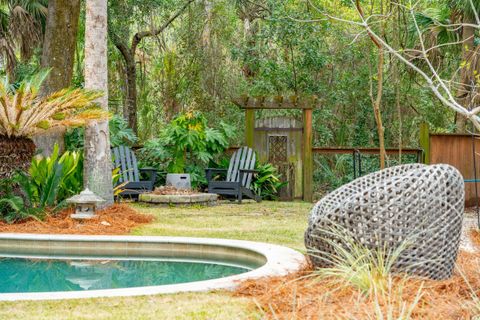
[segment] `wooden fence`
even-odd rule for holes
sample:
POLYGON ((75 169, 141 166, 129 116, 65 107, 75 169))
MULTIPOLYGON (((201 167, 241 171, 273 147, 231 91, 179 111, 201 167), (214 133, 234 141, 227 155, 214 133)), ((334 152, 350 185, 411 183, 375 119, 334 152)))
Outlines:
POLYGON ((476 179, 480 181, 480 136, 473 137, 468 134, 429 134, 429 139, 428 144, 424 148, 428 154, 429 164, 438 164, 442 163, 449 164, 457 168, 461 173, 466 181, 465 186, 465 198, 466 206, 473 206, 477 204, 477 193, 474 185, 476 185, 480 194, 480 183, 475 181, 474 158, 476 167, 476 179), (475 146, 476 154, 472 151, 475 146))

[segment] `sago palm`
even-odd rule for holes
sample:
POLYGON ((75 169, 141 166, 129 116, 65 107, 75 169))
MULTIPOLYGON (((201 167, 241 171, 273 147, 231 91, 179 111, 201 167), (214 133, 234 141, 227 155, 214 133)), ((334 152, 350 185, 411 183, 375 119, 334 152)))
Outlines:
POLYGON ((16 170, 27 170, 35 151, 35 146, 31 137, 41 131, 60 126, 80 126, 91 120, 102 118, 107 116, 105 112, 95 106, 93 101, 102 95, 96 92, 80 89, 65 89, 44 97, 39 96, 39 89, 48 72, 42 72, 22 82, 16 88, 9 83, 8 77, 0 78, 0 179, 11 177, 16 170))

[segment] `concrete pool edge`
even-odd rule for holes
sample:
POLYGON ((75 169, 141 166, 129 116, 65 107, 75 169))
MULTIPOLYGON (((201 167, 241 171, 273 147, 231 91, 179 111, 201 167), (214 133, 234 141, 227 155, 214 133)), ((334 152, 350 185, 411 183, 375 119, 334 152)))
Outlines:
POLYGON ((22 234, 0 234, 0 248, 2 243, 10 243, 7 241, 31 242, 32 246, 42 243, 69 242, 91 244, 94 250, 94 244, 109 243, 121 243, 128 247, 128 244, 142 243, 163 245, 168 244, 175 244, 191 246, 205 246, 221 248, 242 252, 250 252, 264 257, 267 262, 260 267, 248 272, 223 278, 178 284, 155 286, 84 291, 71 291, 28 293, 0 293, 0 301, 35 300, 52 300, 107 297, 136 296, 185 292, 193 292, 229 289, 234 289, 241 281, 265 277, 285 275, 299 270, 307 263, 303 254, 290 248, 277 245, 250 241, 209 238, 138 236, 102 236, 68 235, 22 234))

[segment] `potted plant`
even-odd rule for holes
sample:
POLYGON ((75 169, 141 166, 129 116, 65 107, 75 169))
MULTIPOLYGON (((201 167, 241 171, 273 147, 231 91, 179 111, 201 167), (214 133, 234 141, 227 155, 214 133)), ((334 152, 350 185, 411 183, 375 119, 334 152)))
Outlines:
POLYGON ((44 97, 39 97, 39 90, 49 71, 43 71, 13 86, 9 82, 8 77, 0 78, 0 179, 10 178, 18 169, 27 172, 35 152, 35 145, 31 137, 41 131, 60 126, 80 126, 91 120, 109 116, 105 112, 95 106, 93 101, 102 95, 101 93, 80 89, 64 89, 44 97))

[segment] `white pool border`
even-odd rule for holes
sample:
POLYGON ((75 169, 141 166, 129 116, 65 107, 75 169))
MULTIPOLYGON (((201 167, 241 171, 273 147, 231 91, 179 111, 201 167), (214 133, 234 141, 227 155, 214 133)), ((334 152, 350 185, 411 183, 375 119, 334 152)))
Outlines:
POLYGON ((229 289, 234 289, 241 282, 245 280, 284 275, 300 270, 306 263, 305 256, 299 252, 283 246, 257 242, 211 238, 169 237, 137 236, 101 236, 67 235, 16 234, 5 234, 0 234, 0 241, 7 240, 54 241, 105 242, 127 242, 168 243, 208 245, 221 247, 236 248, 253 252, 264 256, 267 261, 263 266, 245 273, 217 279, 169 285, 97 290, 83 291, 69 291, 26 293, 0 293, 0 301, 37 300, 53 300, 110 297, 156 295, 154 294, 167 294, 183 292, 196 292, 229 289))

